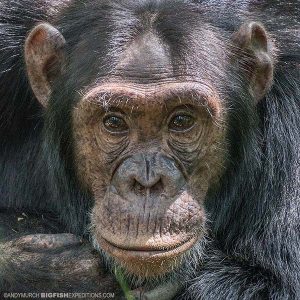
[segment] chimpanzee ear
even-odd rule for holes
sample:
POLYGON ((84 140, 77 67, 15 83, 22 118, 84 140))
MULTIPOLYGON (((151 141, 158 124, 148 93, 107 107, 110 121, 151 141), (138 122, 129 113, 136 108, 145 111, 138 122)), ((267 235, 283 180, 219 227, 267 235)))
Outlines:
POLYGON ((33 91, 38 100, 43 106, 47 106, 48 101, 51 94, 51 86, 56 77, 63 73, 65 66, 65 53, 64 49, 66 42, 63 36, 57 29, 50 25, 45 23, 43 23, 36 26, 29 34, 25 42, 25 60, 30 83, 33 91))
POLYGON ((274 63, 274 48, 273 44, 264 28, 261 24, 254 22, 250 22, 241 26, 239 30, 234 35, 234 42, 239 50, 238 57, 243 59, 243 69, 247 69, 247 74, 250 84, 250 91, 254 98, 257 102, 264 97, 270 87, 271 87, 273 79, 274 63))

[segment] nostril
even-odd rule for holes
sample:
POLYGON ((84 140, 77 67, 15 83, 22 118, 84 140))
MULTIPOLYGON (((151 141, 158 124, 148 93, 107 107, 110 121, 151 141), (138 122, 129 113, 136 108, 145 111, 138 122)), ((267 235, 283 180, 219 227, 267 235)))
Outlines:
POLYGON ((133 192, 138 195, 146 195, 146 187, 145 187, 140 183, 136 180, 134 180, 132 187, 133 192))
POLYGON ((161 179, 161 177, 154 185, 153 184, 151 188, 150 186, 150 193, 155 194, 161 194, 163 191, 163 183, 161 179))

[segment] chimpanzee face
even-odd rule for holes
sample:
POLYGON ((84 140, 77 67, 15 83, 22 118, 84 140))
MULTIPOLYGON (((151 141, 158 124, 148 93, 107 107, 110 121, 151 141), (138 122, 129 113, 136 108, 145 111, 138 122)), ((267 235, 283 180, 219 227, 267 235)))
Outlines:
POLYGON ((200 85, 192 85, 185 83, 163 84, 158 91, 154 85, 142 85, 120 82, 97 86, 88 92, 74 111, 73 118, 75 134, 77 160, 80 177, 92 191, 95 198, 95 205, 92 216, 95 238, 102 248, 133 272, 149 275, 168 270, 175 262, 179 262, 178 258, 203 237, 205 217, 203 202, 211 180, 221 173, 222 157, 219 149, 224 149, 219 145, 223 140, 223 128, 220 124, 220 112, 216 109, 218 98, 212 91, 200 85), (197 99, 192 97, 196 91, 197 99))
MULTIPOLYGON (((81 97, 72 109, 72 116, 75 162, 78 176, 84 187, 92 193, 95 203, 92 213, 93 236, 95 243, 129 272, 144 277, 153 277, 170 271, 180 264, 185 253, 204 237, 205 231, 205 214, 203 204, 208 191, 222 175, 227 155, 226 131, 227 111, 223 88, 231 82, 224 80, 225 69, 231 62, 229 55, 231 45, 225 43, 220 34, 210 28, 202 28, 196 37, 192 48, 181 54, 182 60, 177 60, 167 42, 154 29, 139 34, 126 44, 114 66, 113 71, 91 83, 81 91, 81 97)), ((60 32, 50 25, 40 23, 28 36, 25 47, 25 55, 30 82, 37 97, 45 106, 52 92, 49 75, 67 72, 63 47, 66 42, 60 32)), ((269 50, 265 30, 256 23, 245 24, 234 36, 231 43, 239 47, 250 47, 252 74, 249 79, 249 89, 255 99, 259 99, 267 88, 272 78, 272 68, 267 59, 269 50)))

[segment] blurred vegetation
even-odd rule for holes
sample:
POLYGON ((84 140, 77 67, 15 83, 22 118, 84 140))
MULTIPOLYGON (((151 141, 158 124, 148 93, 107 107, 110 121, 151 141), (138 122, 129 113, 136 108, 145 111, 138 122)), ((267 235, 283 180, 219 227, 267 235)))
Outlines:
POLYGON ((126 298, 126 300, 135 300, 135 298, 131 292, 130 288, 124 275, 121 269, 116 267, 115 266, 114 274, 115 272, 115 276, 118 282, 121 287, 122 291, 123 291, 126 298))

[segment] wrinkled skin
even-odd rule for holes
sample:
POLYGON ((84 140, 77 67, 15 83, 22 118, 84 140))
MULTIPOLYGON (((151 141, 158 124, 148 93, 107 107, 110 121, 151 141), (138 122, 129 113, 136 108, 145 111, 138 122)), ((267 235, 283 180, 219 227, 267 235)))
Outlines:
MULTIPOLYGON (((106 251, 115 258, 131 272, 143 276, 154 276, 165 273, 181 261, 179 257, 203 237, 204 231, 205 216, 202 205, 209 183, 220 173, 221 165, 217 144, 222 142, 222 129, 212 123, 218 119, 218 115, 211 117, 208 112, 212 107, 190 101, 168 101, 165 96, 169 89, 184 88, 179 84, 168 86, 159 93, 151 89, 138 93, 136 86, 120 91, 133 97, 124 105, 110 102, 110 107, 102 107, 101 94, 113 91, 115 85, 93 90, 83 99, 74 116, 74 122, 80 174, 86 185, 91 187, 96 200, 92 218, 95 240, 106 251), (106 117, 111 118, 112 114, 124 119, 130 127, 123 132, 110 130, 110 124, 99 125, 106 117), (192 124, 182 128, 175 127, 170 130, 168 122, 176 122, 181 115, 192 116, 192 124), (142 107, 136 110, 131 107, 142 107), (142 103, 147 103, 144 109, 142 103), (152 98, 156 101, 151 103, 152 98)), ((202 95, 208 99, 208 104, 218 101, 211 95, 202 95)))

